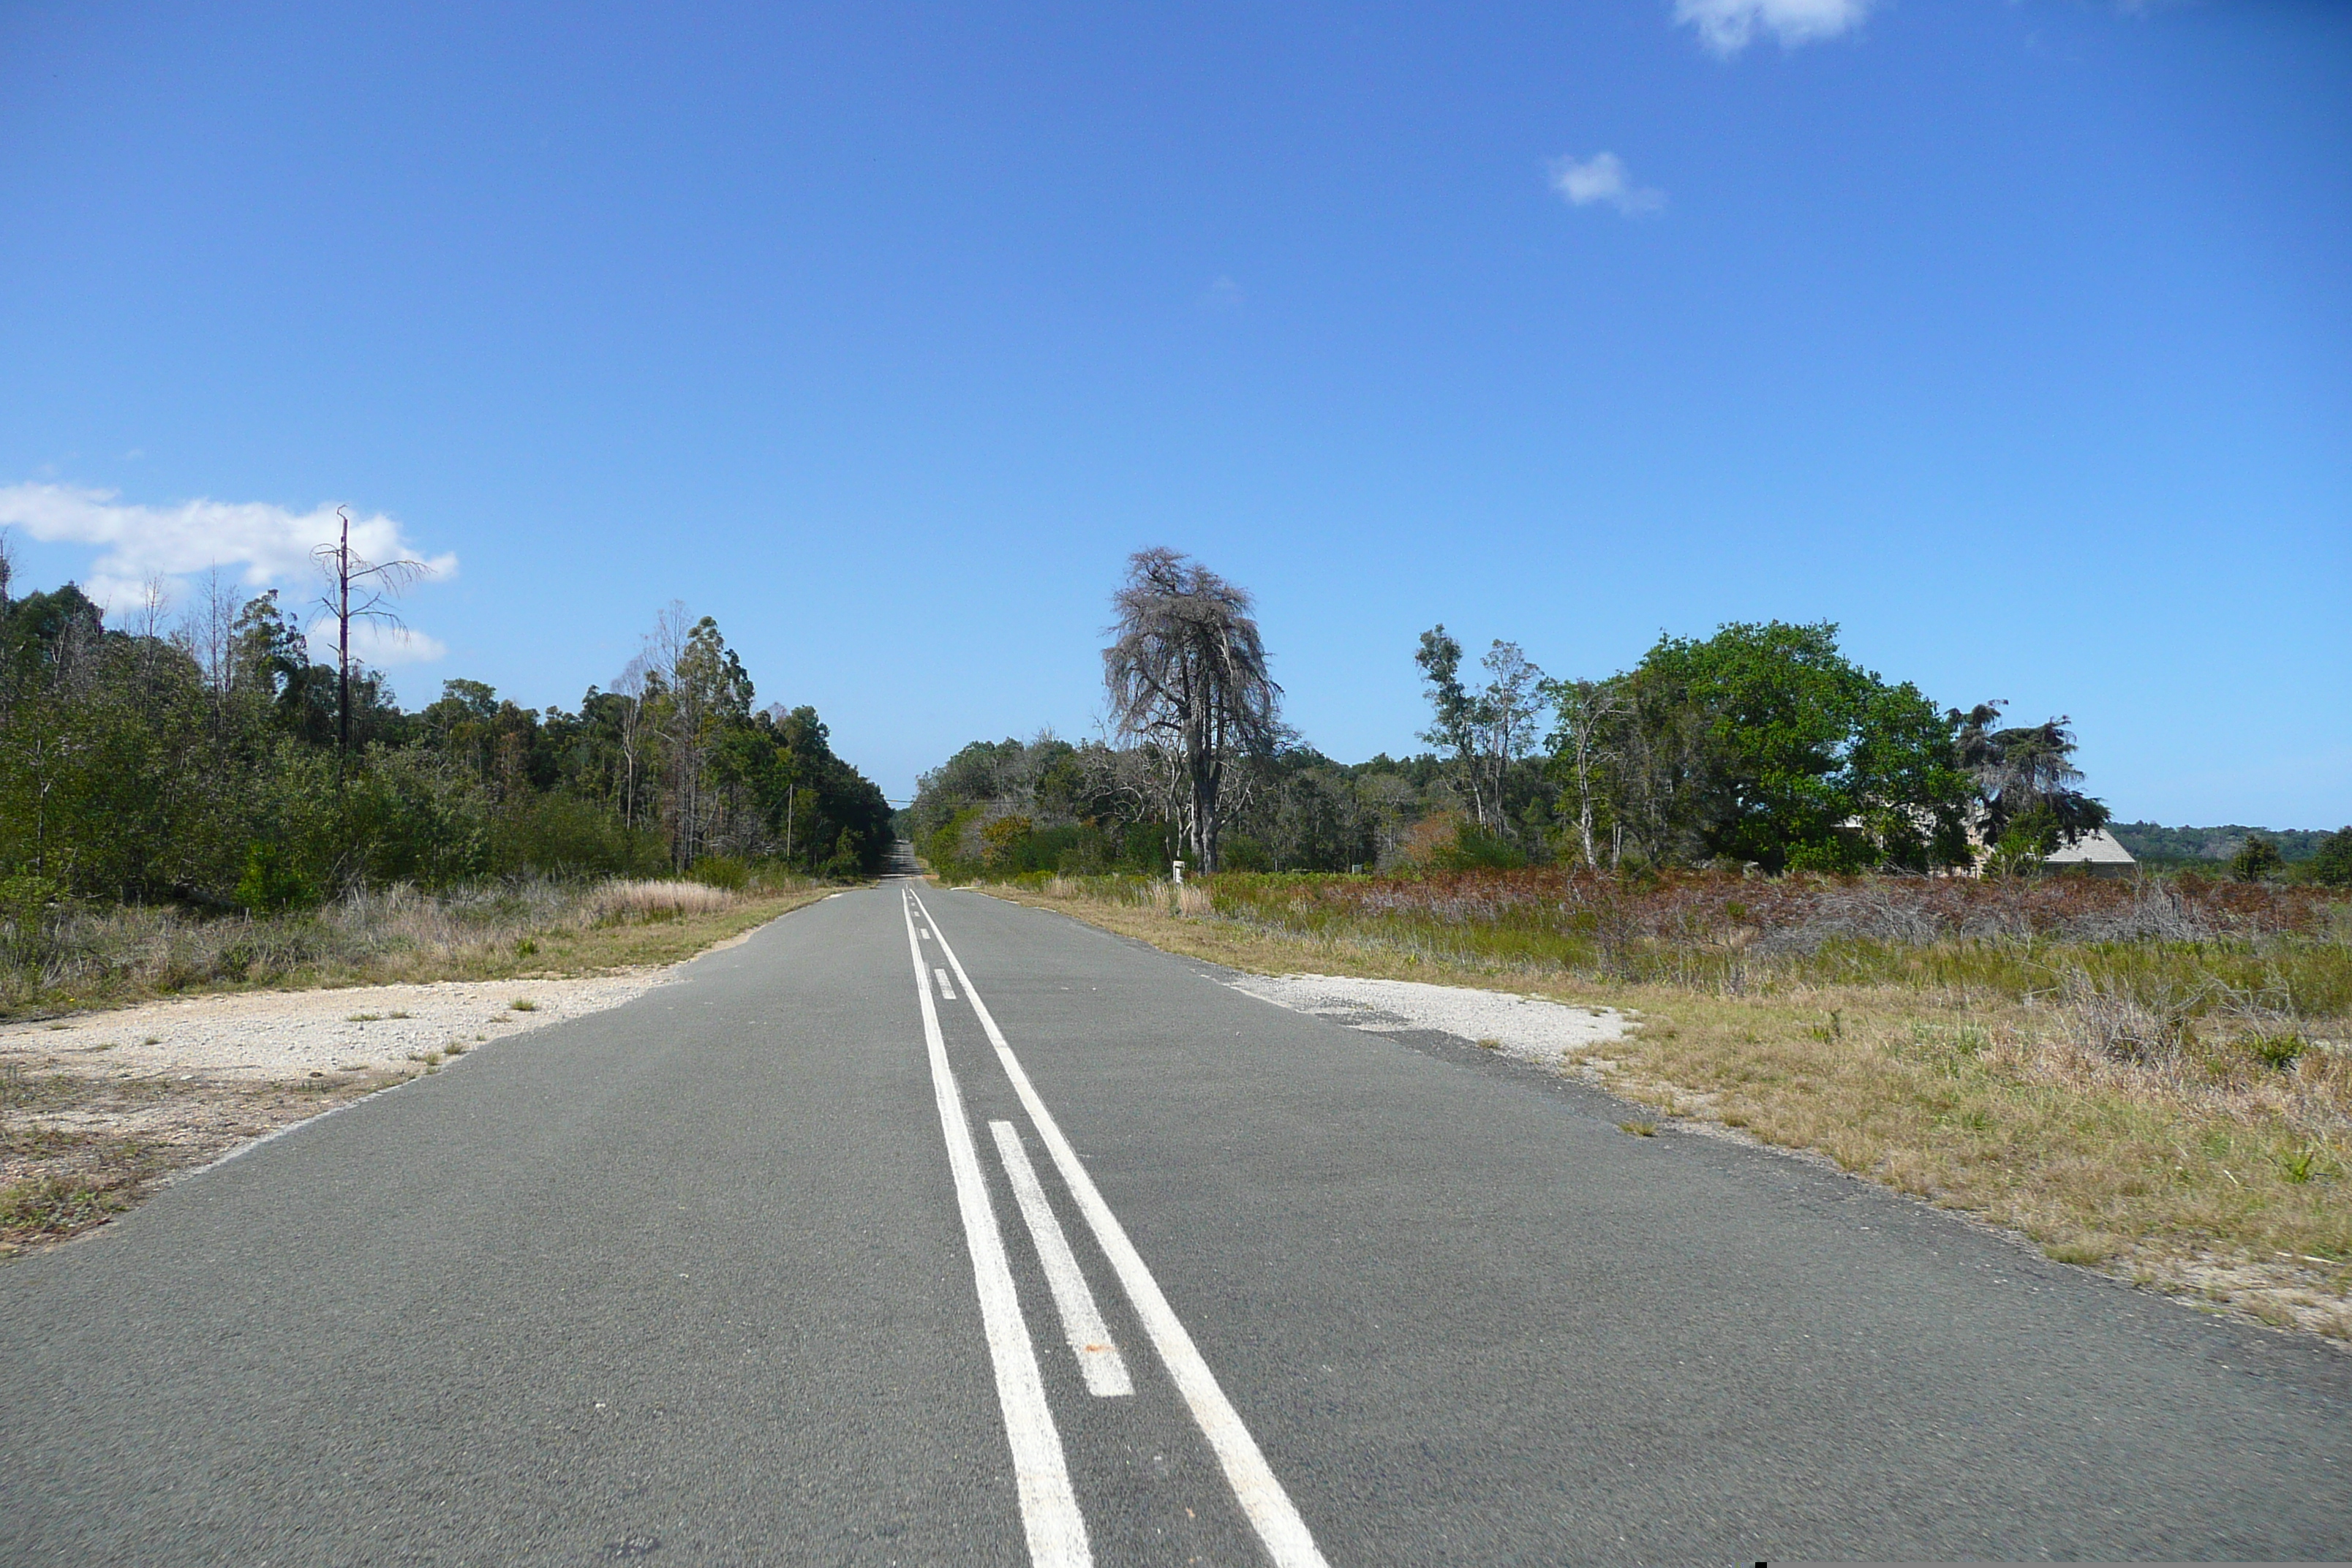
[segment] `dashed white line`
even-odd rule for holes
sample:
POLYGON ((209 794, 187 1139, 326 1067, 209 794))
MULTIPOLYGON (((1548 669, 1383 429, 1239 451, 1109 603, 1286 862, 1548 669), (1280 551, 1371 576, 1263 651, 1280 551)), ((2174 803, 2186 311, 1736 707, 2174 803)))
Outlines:
POLYGON ((1013 1123, 1001 1120, 989 1123, 1011 1185, 1039 1256, 1068 1342, 1078 1361, 1088 1392, 1099 1397, 1129 1396, 1134 1389, 1128 1372, 1013 1123))
POLYGON ((933 972, 937 981, 940 996, 943 1000, 953 1001, 957 999, 945 969, 934 967, 933 972))
POLYGON ((907 894, 939 935, 939 943, 1060 1174, 1130 1300, 1133 1309, 1220 1463, 1238 1501, 1276 1568, 1328 1568, 1311 1534, 1143 1261, 1048 1111, 926 904, 909 888, 907 894))
POLYGON ((1032 1562, 1040 1568, 1090 1568, 1091 1557, 1086 1527, 1069 1480, 1065 1453, 1052 1415, 961 1097, 947 1054, 910 909, 904 907, 935 1095, 982 1310, 982 1321, 1013 1458, 1020 1510, 1032 1562))

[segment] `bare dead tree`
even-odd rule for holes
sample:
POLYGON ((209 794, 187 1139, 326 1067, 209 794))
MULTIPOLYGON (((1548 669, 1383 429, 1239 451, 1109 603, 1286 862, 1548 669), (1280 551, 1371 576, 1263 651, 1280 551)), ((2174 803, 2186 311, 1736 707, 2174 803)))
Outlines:
POLYGON ((142 680, 152 679, 158 667, 157 656, 166 646, 165 621, 173 602, 169 581, 160 574, 150 574, 143 583, 139 596, 125 619, 125 627, 136 644, 137 668, 142 680))
POLYGON ((1222 820, 1220 796, 1229 762, 1240 753, 1269 752, 1276 738, 1280 687, 1271 679, 1250 594, 1189 558, 1162 547, 1132 554, 1127 581, 1114 595, 1115 623, 1105 633, 1116 640, 1103 654, 1109 712, 1119 735, 1158 746, 1181 776, 1179 800, 1186 847, 1203 872, 1217 869, 1222 820))
POLYGON ((337 508, 341 529, 339 542, 317 546, 311 556, 329 583, 329 591, 319 602, 336 620, 338 631, 338 780, 347 759, 351 737, 351 627, 354 619, 390 626, 403 631, 405 626, 389 607, 390 600, 432 572, 425 563, 406 558, 374 563, 352 553, 350 542, 350 521, 346 508, 337 508))
POLYGON ((190 603, 173 636, 173 641, 199 667, 217 720, 225 707, 235 679, 235 628, 240 604, 235 589, 215 565, 196 582, 190 603))
POLYGON ((613 693, 624 700, 620 713, 619 742, 624 765, 622 801, 625 827, 635 828, 637 795, 651 656, 649 651, 634 656, 613 684, 613 693))

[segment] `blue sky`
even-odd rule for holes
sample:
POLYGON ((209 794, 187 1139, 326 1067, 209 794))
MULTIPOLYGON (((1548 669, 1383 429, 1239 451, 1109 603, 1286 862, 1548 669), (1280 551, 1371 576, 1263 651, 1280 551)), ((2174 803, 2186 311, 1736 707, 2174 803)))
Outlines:
POLYGON ((668 600, 716 616, 769 699, 816 704, 846 754, 896 795, 965 740, 1093 727, 1106 601, 1129 550, 1169 543, 1255 589, 1293 724, 1340 759, 1415 747, 1417 632, 1441 620, 1475 649, 1509 637, 1554 674, 1602 674, 1633 663, 1661 630, 1701 635, 1726 619, 1835 619, 1855 658, 1951 705, 2006 697, 2021 720, 2071 713, 2093 787, 2127 818, 2335 826, 2352 814, 2352 8, 2335 4, 2114 5, 2107 0, 1559 0, 1540 6, 69 6, 0 7, 0 504, 30 581, 128 584, 209 564, 307 594, 300 552, 334 503, 446 570, 406 601, 417 636, 391 673, 412 706, 459 674, 539 706, 611 680, 668 600))

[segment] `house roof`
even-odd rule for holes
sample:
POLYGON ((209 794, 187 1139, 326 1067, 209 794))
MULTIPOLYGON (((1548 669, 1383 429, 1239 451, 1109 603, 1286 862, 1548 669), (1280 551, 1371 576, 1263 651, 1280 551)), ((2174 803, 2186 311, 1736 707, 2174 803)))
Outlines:
POLYGON ((2071 845, 2062 844, 2043 858, 2046 865, 2084 864, 2089 865, 2135 865, 2136 858, 2110 834, 2102 828, 2089 832, 2071 845))

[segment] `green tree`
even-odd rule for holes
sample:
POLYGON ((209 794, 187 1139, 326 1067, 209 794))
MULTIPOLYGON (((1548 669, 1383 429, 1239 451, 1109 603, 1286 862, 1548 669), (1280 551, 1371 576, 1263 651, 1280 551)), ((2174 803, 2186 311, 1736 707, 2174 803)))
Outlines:
POLYGON ((2231 858, 2229 869, 2233 879, 2243 882, 2257 882, 2276 879, 2284 869, 2284 861, 2274 840, 2263 835, 2250 835, 2231 858))
POLYGON ((2324 838, 2314 855, 2306 864, 2309 879, 2321 885, 2336 887, 2352 887, 2352 826, 2346 826, 2324 838))
POLYGON ((2074 788, 2083 776, 2072 761, 2077 743, 2064 715, 2038 725, 1993 729, 2004 705, 1997 701, 1981 704, 1966 713, 1954 710, 1945 716, 1955 731, 1956 753, 1973 783, 1979 836, 1995 846, 2009 838, 2011 819, 2038 812, 2037 822, 2046 817, 2057 837, 2042 855, 2106 826, 2110 814, 2105 805, 2074 788))
POLYGON ((1969 786, 1953 754, 1949 724, 1913 685, 1887 683, 1839 653, 1834 625, 1727 624, 1706 639, 1662 637, 1634 669, 1605 682, 1551 682, 1547 689, 1562 718, 1553 735, 1555 765, 1587 859, 1599 860, 1599 833, 1610 834, 1612 865, 1630 847, 1652 861, 1730 860, 1780 869, 1923 868, 1963 855, 1962 813, 1969 786))

